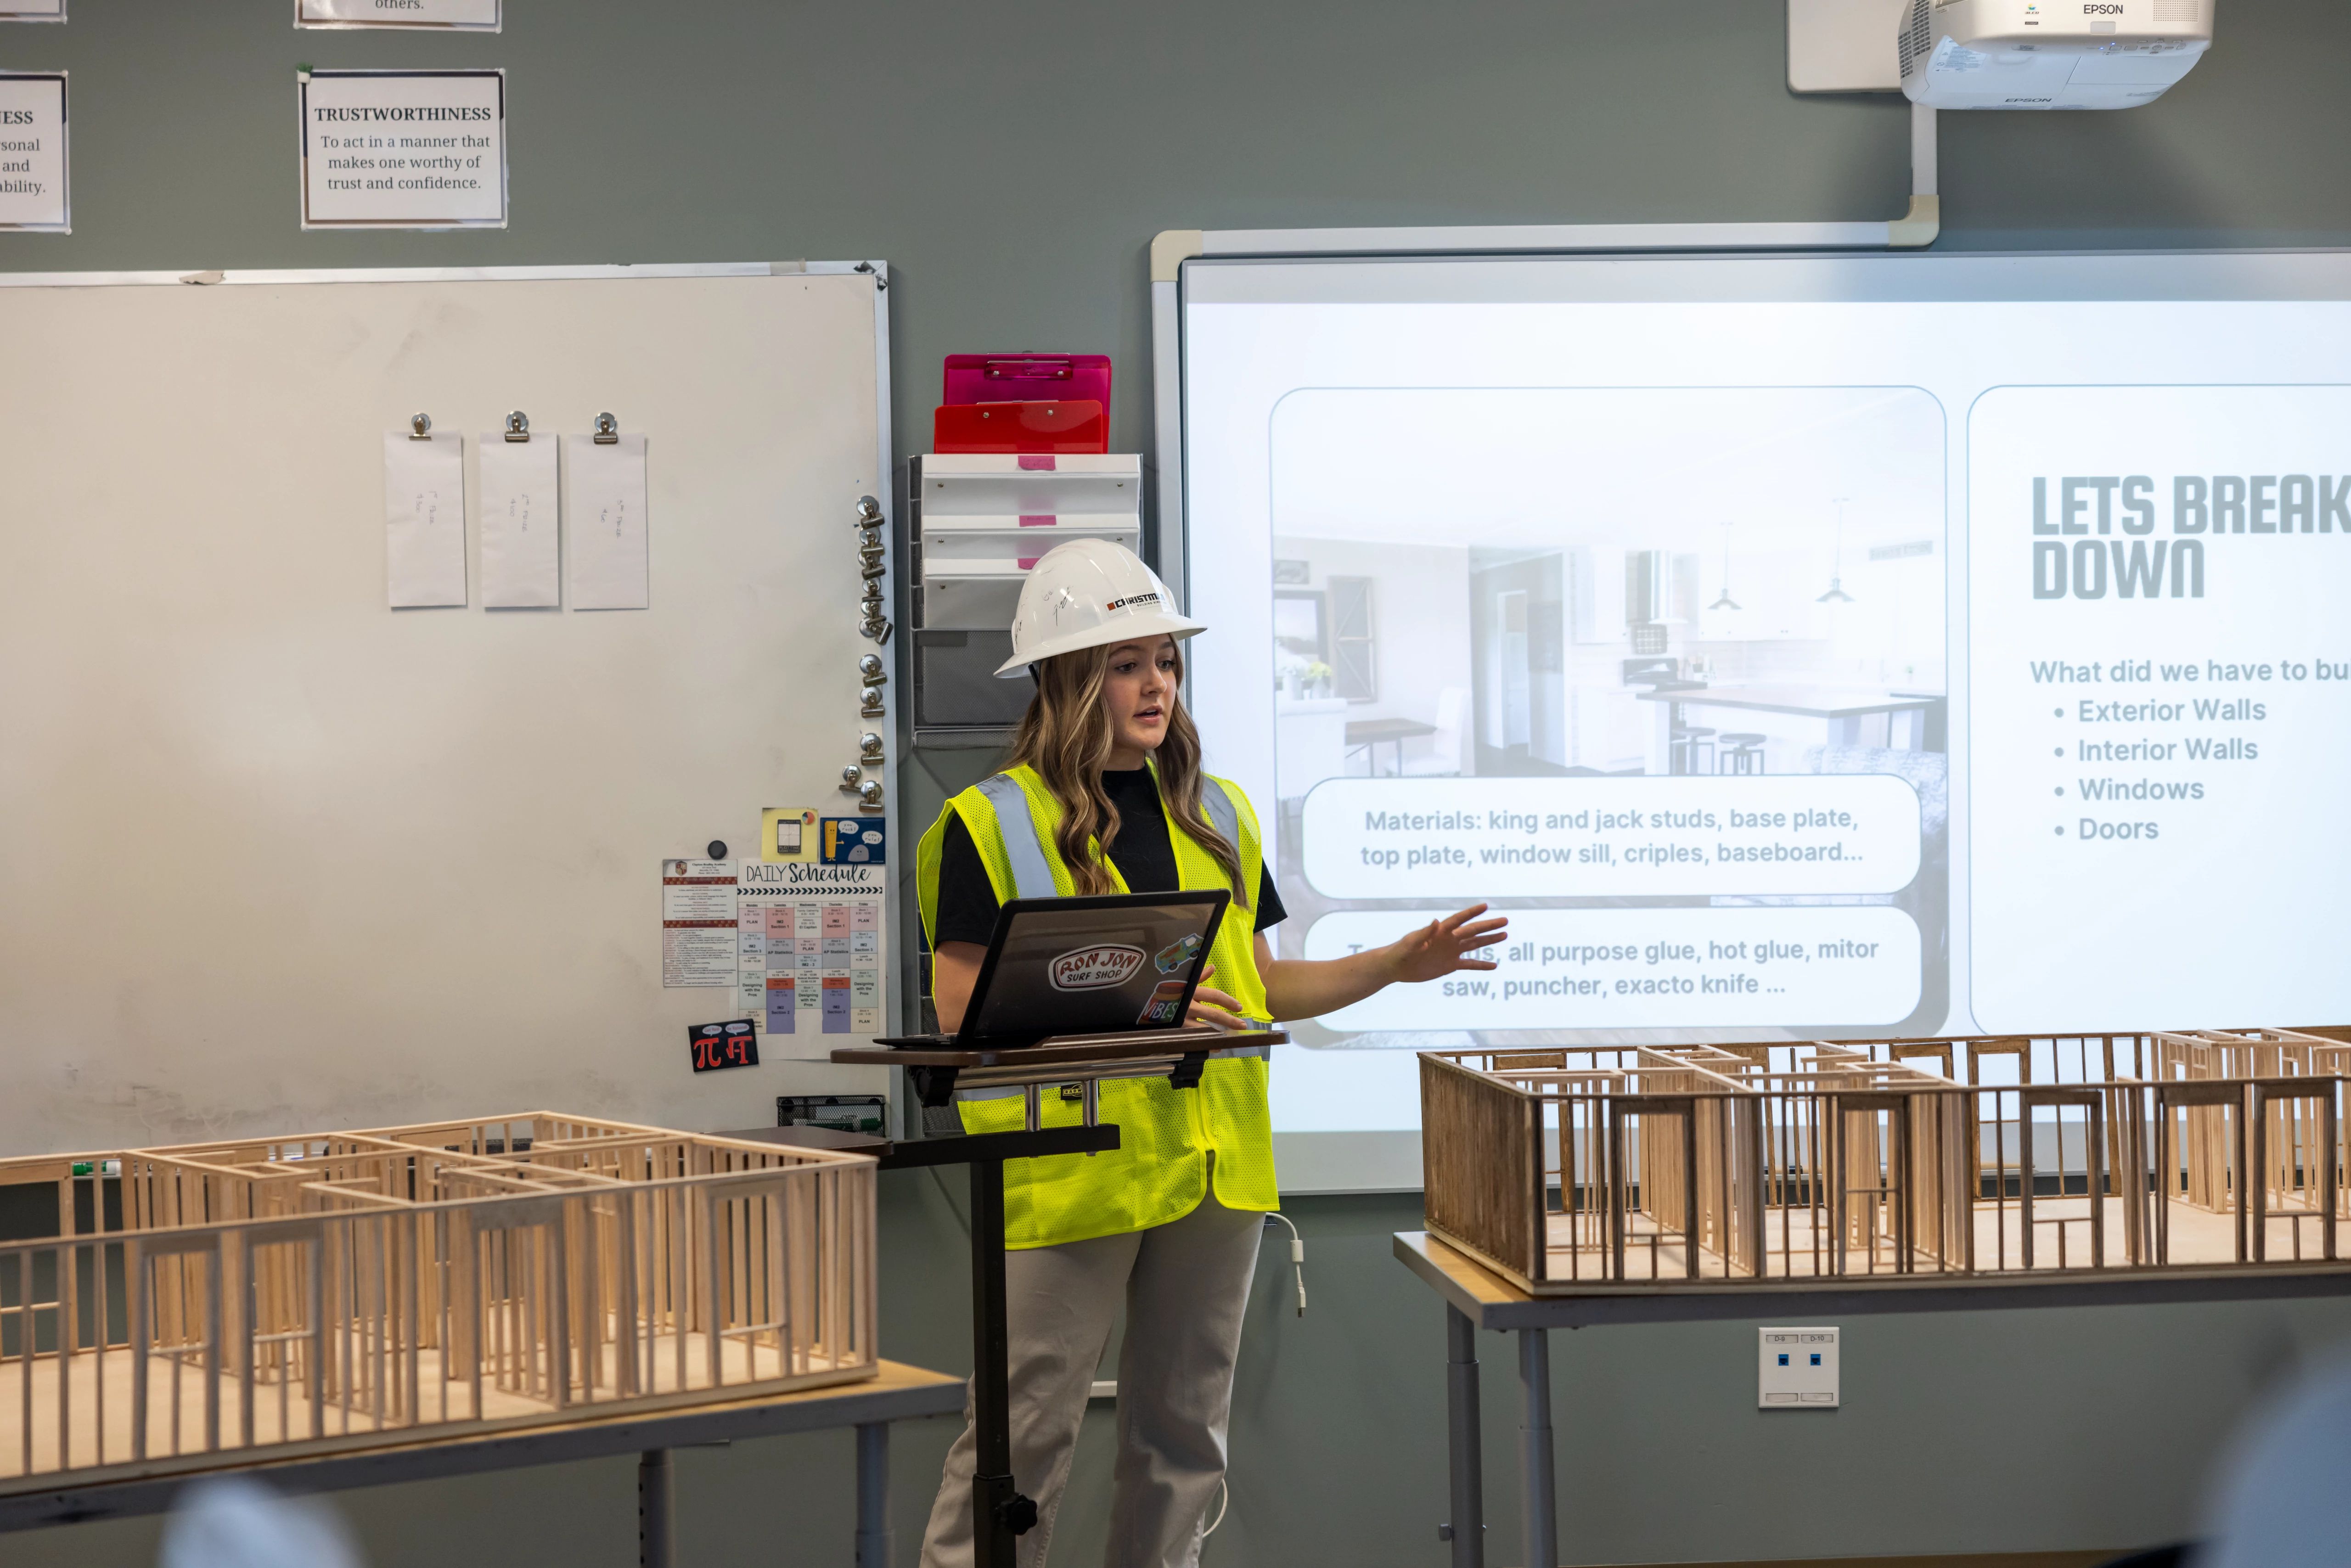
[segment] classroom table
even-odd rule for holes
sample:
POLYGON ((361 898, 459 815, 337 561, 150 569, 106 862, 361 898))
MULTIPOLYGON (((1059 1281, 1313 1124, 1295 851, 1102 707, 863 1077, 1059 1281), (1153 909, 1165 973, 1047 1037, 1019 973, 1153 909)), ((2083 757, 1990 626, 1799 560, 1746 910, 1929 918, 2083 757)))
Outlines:
POLYGON ((1405 740, 1436 735, 1437 726, 1426 722, 1399 716, 1351 721, 1344 726, 1344 743, 1348 755, 1360 751, 1365 754, 1367 773, 1377 777, 1377 748, 1384 744, 1393 744, 1396 776, 1403 773, 1403 748, 1405 740))
POLYGON ((854 1428, 856 1446, 856 1568, 888 1568, 893 1557, 888 1506, 888 1425, 895 1420, 960 1414, 965 1401, 965 1379, 883 1360, 878 1376, 856 1383, 654 1411, 638 1411, 336 1453, 223 1465, 216 1469, 89 1482, 0 1496, 0 1532, 165 1511, 182 1486, 197 1476, 229 1473, 251 1476, 289 1492, 319 1492, 634 1454, 639 1456, 640 1562, 646 1568, 670 1568, 675 1563, 673 1449, 681 1448, 843 1427, 854 1428))
POLYGON ((2034 1277, 1915 1275, 1872 1282, 1610 1286, 1537 1298, 1426 1231, 1395 1233, 1393 1254, 1446 1301, 1450 1517, 1439 1535, 1450 1542, 1452 1568, 1483 1568, 1483 1478, 1476 1333, 1480 1329, 1516 1333, 1523 1411, 1520 1448, 1522 1480, 1520 1527, 1523 1568, 1558 1568, 1558 1541, 1547 1333, 1552 1327, 1746 1319, 1814 1322, 1891 1312, 2190 1302, 2351 1295, 2351 1267, 2342 1262, 2055 1274, 2034 1277))

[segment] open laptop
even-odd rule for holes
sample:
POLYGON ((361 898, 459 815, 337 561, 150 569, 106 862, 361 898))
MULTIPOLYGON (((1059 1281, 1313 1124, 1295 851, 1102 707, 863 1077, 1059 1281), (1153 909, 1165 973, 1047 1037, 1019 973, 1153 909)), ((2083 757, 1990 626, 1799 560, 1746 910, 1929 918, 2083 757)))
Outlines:
POLYGON ((956 1034, 894 1038, 880 1043, 902 1047, 985 1049, 1030 1046, 1050 1036, 1182 1027, 1231 895, 1222 890, 1035 899, 1016 899, 1002 905, 961 1027, 956 1034))

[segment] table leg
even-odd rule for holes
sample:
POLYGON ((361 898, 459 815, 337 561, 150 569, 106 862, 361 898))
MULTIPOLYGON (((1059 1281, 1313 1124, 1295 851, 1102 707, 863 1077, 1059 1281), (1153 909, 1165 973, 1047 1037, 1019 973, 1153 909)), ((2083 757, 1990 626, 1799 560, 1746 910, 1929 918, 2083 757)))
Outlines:
POLYGON ((857 1532, 855 1552, 855 1568, 891 1568, 893 1548, 888 1511, 890 1427, 885 1421, 856 1426, 857 1532))
POLYGON ((1003 1161, 975 1160, 970 1166, 971 1225, 973 1264, 975 1354, 972 1403, 977 1451, 973 1497, 976 1568, 1017 1568, 1017 1537, 1037 1522, 1037 1504, 1019 1493, 1011 1471, 1008 1396, 1008 1326, 1007 1322, 1003 1161))
POLYGON ((1451 1542, 1451 1568, 1483 1568, 1482 1464, 1479 1393, 1475 1327, 1464 1312, 1447 1304, 1448 1429, 1450 1483, 1450 1519, 1445 1533, 1451 1542))
POLYGON ((1557 1523, 1551 1409, 1547 1330, 1533 1328, 1519 1330, 1520 1368, 1524 1402, 1524 1423, 1521 1429, 1520 1452, 1522 1473, 1522 1559, 1526 1568, 1557 1568, 1557 1523))
POLYGON ((675 1562, 674 1524, 674 1474, 671 1451, 664 1448, 642 1452, 638 1469, 640 1561, 641 1568, 674 1568, 675 1562))

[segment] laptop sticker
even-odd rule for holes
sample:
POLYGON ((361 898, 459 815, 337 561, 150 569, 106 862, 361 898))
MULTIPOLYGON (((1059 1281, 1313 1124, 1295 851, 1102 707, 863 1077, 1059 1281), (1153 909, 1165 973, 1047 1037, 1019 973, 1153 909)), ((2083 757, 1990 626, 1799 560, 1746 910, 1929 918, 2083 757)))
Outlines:
POLYGON ((1170 1025, 1177 1021, 1186 984, 1183 979, 1161 981, 1155 989, 1137 1020, 1138 1026, 1170 1025))
POLYGON ((1048 967, 1049 983, 1059 991, 1077 991, 1117 987, 1134 975, 1146 959, 1143 949, 1122 944, 1096 944, 1074 949, 1053 957, 1048 967))

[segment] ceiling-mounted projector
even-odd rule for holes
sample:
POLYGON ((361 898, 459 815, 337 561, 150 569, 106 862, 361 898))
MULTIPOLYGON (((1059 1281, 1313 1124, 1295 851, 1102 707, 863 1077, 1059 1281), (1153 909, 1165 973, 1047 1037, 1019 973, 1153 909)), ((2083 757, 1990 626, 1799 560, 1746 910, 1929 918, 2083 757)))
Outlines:
POLYGON ((1896 42, 1902 89, 1915 103, 1938 110, 2098 110, 2127 108, 2151 101, 2189 73, 2210 44, 2215 0, 1911 0, 1896 42))

